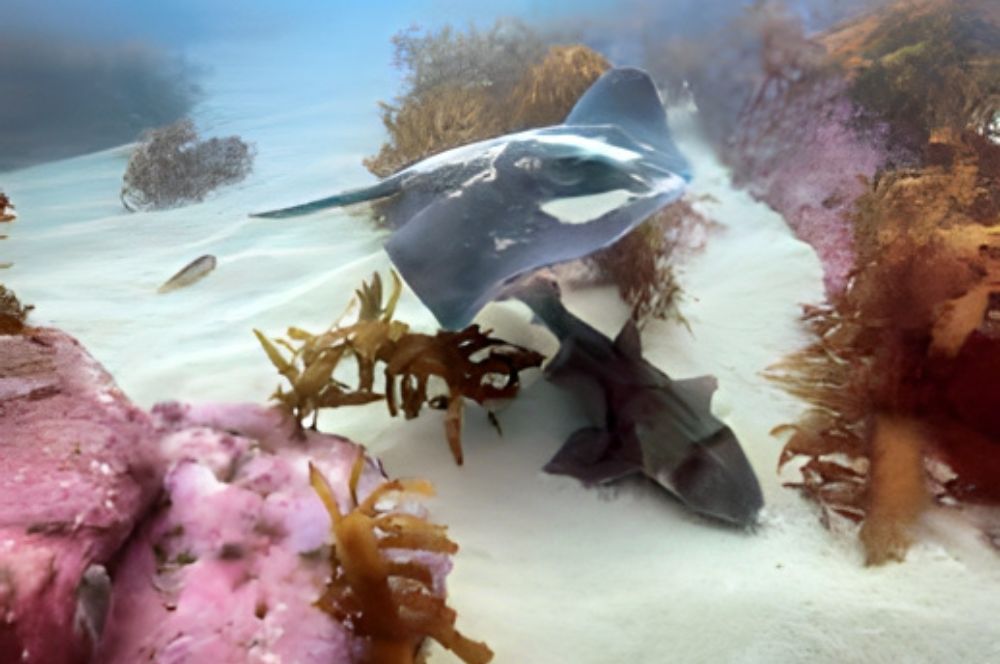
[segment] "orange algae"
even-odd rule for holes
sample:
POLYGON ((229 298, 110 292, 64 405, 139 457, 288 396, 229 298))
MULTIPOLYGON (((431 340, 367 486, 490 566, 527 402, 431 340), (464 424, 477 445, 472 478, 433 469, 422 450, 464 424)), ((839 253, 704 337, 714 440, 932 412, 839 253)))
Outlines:
MULTIPOLYGON (((17 216, 12 203, 7 195, 0 191, 0 222, 12 222, 17 216)), ((12 263, 0 261, 0 269, 6 269, 12 267, 12 263)), ((8 238, 6 234, 0 234, 0 240, 8 238)))
POLYGON ((923 460, 926 444, 926 434, 918 419, 879 414, 875 419, 870 444, 871 467, 867 517, 860 531, 860 538, 866 551, 868 564, 879 564, 892 560, 902 560, 910 543, 907 527, 915 521, 927 500, 923 474, 923 460))
POLYGON ((408 420, 417 417, 425 405, 446 410, 445 427, 446 437, 456 464, 463 464, 461 434, 464 399, 468 398, 487 407, 495 401, 516 397, 520 387, 519 375, 524 369, 541 366, 543 355, 490 336, 475 324, 457 332, 440 330, 435 336, 410 332, 409 325, 393 319, 402 286, 397 274, 392 272, 393 286, 384 305, 382 280, 377 273, 356 292, 359 311, 357 320, 348 326, 336 323, 323 333, 313 334, 298 328, 288 328, 288 339, 271 340, 258 331, 254 332, 272 363, 291 386, 290 390, 278 389, 272 397, 302 426, 310 414, 315 418, 320 409, 369 403, 385 399, 390 415, 396 416, 400 409, 408 420), (357 362, 358 386, 353 390, 335 378, 334 374, 341 361, 352 356, 357 362), (446 395, 430 396, 428 389, 431 377, 441 379, 447 387, 446 395), (384 378, 384 394, 375 390, 375 374, 381 366, 384 378))
POLYGON ((24 329, 28 314, 33 307, 29 305, 23 305, 12 291, 0 284, 0 335, 20 334, 24 329))
POLYGON ((0 191, 0 222, 7 222, 12 221, 16 218, 16 214, 14 211, 14 207, 7 195, 0 191))
POLYGON ((310 481, 330 515, 333 544, 330 555, 331 575, 323 594, 316 603, 319 608, 347 625, 366 642, 362 662, 374 664, 407 664, 417 661, 417 653, 425 638, 432 638, 468 664, 485 664, 493 659, 493 652, 483 643, 471 640, 455 629, 456 613, 435 590, 433 571, 412 554, 452 555, 458 551, 457 545, 448 538, 444 527, 408 512, 384 508, 383 504, 393 495, 433 495, 433 486, 421 480, 397 480, 383 483, 359 504, 356 499, 358 470, 364 459, 363 453, 358 456, 351 478, 350 493, 355 504, 346 514, 341 512, 330 486, 318 469, 310 463, 310 481), (392 556, 390 552, 408 554, 404 557, 392 556))
POLYGON ((994 169, 1000 148, 974 132, 937 131, 925 151, 932 156, 923 167, 885 173, 859 201, 855 222, 858 260, 848 290, 828 308, 807 310, 806 319, 818 341, 776 367, 772 375, 815 407, 797 426, 782 455, 781 465, 797 457, 807 458, 799 486, 824 506, 827 521, 832 512, 863 522, 861 537, 870 563, 903 558, 908 540, 906 532, 933 493, 940 499, 1000 504, 1000 381, 992 370, 1000 366, 1000 215, 1000 179, 994 169), (944 462, 952 474, 936 485, 924 470, 936 461, 944 462))
POLYGON ((869 182, 854 207, 852 225, 856 255, 848 286, 825 307, 807 307, 804 318, 816 342, 772 368, 771 376, 812 406, 785 446, 778 466, 801 459, 802 479, 794 484, 822 505, 824 523, 836 514, 862 523, 860 536, 869 564, 904 558, 912 525, 932 499, 942 504, 1000 504, 1000 181, 1000 146, 995 129, 1000 111, 1000 12, 989 1, 916 0, 897 4, 844 25, 820 38, 833 62, 848 74, 847 95, 864 110, 857 122, 882 122, 901 165, 888 165, 869 182))

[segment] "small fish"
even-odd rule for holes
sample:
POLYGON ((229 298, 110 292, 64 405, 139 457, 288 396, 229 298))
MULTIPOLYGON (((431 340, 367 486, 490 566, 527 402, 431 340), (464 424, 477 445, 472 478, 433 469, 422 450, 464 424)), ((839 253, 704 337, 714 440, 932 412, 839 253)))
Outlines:
POLYGON ((373 185, 301 205, 254 215, 260 217, 281 218, 377 200, 393 233, 385 247, 399 273, 445 328, 458 329, 465 327, 483 306, 498 296, 508 282, 547 266, 583 257, 612 244, 658 210, 680 197, 690 177, 689 164, 674 145, 656 87, 645 71, 618 67, 607 72, 583 94, 563 124, 511 134, 467 145, 433 155, 373 185))
POLYGON ((642 358, 638 328, 629 320, 614 342, 572 314, 561 303, 557 285, 537 278, 513 291, 560 340, 560 350, 544 371, 552 382, 571 390, 583 400, 595 424, 574 432, 545 468, 548 472, 573 476, 587 484, 604 484, 640 472, 671 492, 691 511, 740 526, 751 526, 763 504, 763 495, 753 470, 732 430, 711 413, 710 402, 717 383, 710 375, 676 382, 642 358))
POLYGON ((95 564, 87 568, 81 577, 77 589, 77 602, 74 620, 76 631, 87 635, 92 648, 96 649, 103 631, 110 606, 111 592, 111 582, 109 574, 104 566, 95 564))
POLYGON ((217 261, 214 255, 203 255, 190 263, 178 272, 160 287, 157 292, 163 294, 181 288, 189 286, 200 280, 210 272, 216 268, 217 261))

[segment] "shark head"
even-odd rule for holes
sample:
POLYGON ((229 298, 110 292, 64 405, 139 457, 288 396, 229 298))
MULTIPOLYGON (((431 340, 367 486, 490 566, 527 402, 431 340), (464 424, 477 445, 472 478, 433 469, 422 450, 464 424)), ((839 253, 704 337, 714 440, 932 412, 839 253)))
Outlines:
POLYGON ((709 439, 692 446, 685 460, 669 473, 669 485, 684 504, 695 512, 738 526, 750 526, 755 522, 764 502, 760 487, 752 468, 735 436, 729 428, 725 426, 709 439))
POLYGON ((672 380, 646 362, 644 367, 634 369, 636 387, 632 394, 626 393, 618 416, 634 423, 632 431, 642 452, 644 472, 676 497, 691 511, 737 526, 751 526, 764 503, 758 479, 734 432, 711 412, 711 400, 717 384, 714 378, 705 376, 683 380, 672 380))

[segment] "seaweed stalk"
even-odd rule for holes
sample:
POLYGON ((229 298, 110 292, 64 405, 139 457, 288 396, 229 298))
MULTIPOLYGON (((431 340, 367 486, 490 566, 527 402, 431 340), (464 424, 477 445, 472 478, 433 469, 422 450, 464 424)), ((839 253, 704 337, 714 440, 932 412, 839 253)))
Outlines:
POLYGON ((461 427, 464 398, 488 407, 492 402, 514 398, 520 389, 519 373, 527 368, 540 366, 543 357, 535 352, 490 336, 476 325, 457 331, 439 331, 435 336, 410 332, 408 325, 392 318, 403 287, 399 277, 392 271, 392 287, 385 301, 381 277, 376 273, 356 291, 359 312, 355 322, 348 325, 336 323, 324 332, 315 335, 298 328, 288 328, 288 339, 271 340, 256 329, 254 333, 271 362, 291 386, 291 390, 277 389, 272 396, 301 426, 309 416, 315 417, 320 409, 364 404, 385 399, 390 415, 395 416, 401 411, 408 420, 417 417, 425 404, 446 410, 445 423, 446 436, 456 464, 462 465, 461 427), (357 362, 358 382, 355 390, 335 379, 337 367, 348 356, 357 362), (429 386, 432 376, 446 384, 446 394, 430 395, 429 386), (376 370, 380 366, 384 380, 384 392, 376 391, 376 370))
POLYGON ((342 513, 327 481, 318 468, 310 464, 310 482, 330 514, 333 545, 330 556, 332 575, 316 606, 337 619, 349 623, 355 633, 366 640, 366 652, 363 661, 375 664, 410 664, 424 639, 430 637, 453 652, 466 664, 485 664, 493 659, 493 653, 484 643, 471 640, 454 628, 456 613, 435 590, 433 573, 427 564, 417 559, 416 554, 453 555, 459 548, 445 535, 445 528, 409 513, 381 507, 389 497, 408 495, 433 496, 432 484, 418 480, 393 480, 380 485, 361 503, 357 503, 357 469, 364 461, 364 454, 359 452, 349 487, 353 505, 348 512, 342 513))

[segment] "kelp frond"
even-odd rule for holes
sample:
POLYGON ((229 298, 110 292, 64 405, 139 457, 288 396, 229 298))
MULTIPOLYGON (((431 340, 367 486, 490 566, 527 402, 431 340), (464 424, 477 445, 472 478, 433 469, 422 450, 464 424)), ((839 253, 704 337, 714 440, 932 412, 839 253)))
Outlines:
POLYGON ((288 328, 288 339, 272 340, 256 329, 254 333, 271 362, 290 386, 290 391, 279 387, 273 396, 302 427, 309 416, 315 416, 320 409, 364 404, 385 399, 390 414, 394 416, 401 410, 408 420, 417 417, 425 404, 446 410, 445 427, 448 442, 456 462, 462 464, 461 427, 464 399, 468 398, 488 407, 491 401, 514 398, 519 391, 519 373, 527 368, 540 366, 543 357, 537 353, 492 337, 474 325, 457 332, 441 331, 434 336, 410 332, 408 325, 393 318, 402 287, 399 277, 393 271, 391 289, 386 299, 380 276, 376 273, 356 291, 359 308, 357 320, 349 325, 335 324, 324 332, 315 335, 298 328, 288 328), (358 381, 356 390, 340 382, 334 376, 341 361, 352 356, 357 363, 358 381), (448 389, 442 396, 429 393, 430 377, 441 379, 448 389), (376 391, 376 370, 381 367, 385 393, 376 391))
POLYGON ((433 496, 433 486, 424 481, 396 480, 379 485, 361 504, 357 502, 357 480, 365 457, 359 452, 349 486, 354 506, 343 514, 327 481, 318 469, 310 463, 310 481, 330 515, 333 544, 330 557, 331 575, 323 594, 315 603, 319 608, 340 621, 348 623, 355 634, 366 641, 363 661, 375 664, 412 664, 423 640, 430 637, 468 664, 485 664, 493 659, 493 653, 484 643, 471 640, 455 629, 456 612, 447 606, 441 592, 436 591, 433 571, 417 556, 454 554, 459 547, 446 536, 446 529, 408 511, 384 507, 386 502, 413 495, 433 496))

